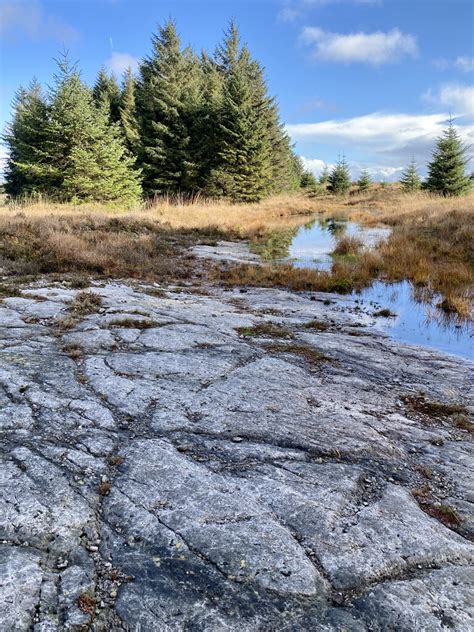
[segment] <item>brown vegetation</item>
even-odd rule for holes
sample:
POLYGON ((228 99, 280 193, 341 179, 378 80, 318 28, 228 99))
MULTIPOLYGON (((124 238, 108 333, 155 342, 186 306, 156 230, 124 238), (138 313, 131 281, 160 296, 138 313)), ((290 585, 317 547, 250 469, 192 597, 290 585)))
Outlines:
POLYGON ((73 273, 79 286, 87 285, 86 274, 166 281, 189 278, 195 274, 195 266, 185 250, 196 243, 214 243, 219 239, 250 239, 254 249, 267 258, 283 256, 296 228, 307 222, 309 216, 344 217, 370 225, 384 224, 392 227, 392 234, 373 251, 360 250, 358 245, 343 237, 336 248, 337 254, 350 256, 336 259, 330 273, 296 269, 287 265, 256 269, 250 265, 212 274, 214 278, 232 284, 288 287, 295 290, 312 290, 346 292, 369 285, 375 277, 394 281, 408 279, 418 288, 441 293, 440 310, 470 317, 474 295, 474 193, 460 198, 445 198, 423 193, 403 194, 397 186, 377 187, 345 197, 325 195, 310 198, 303 195, 278 196, 253 204, 241 204, 197 198, 191 202, 178 198, 159 198, 148 206, 125 212, 97 205, 75 206, 44 202, 0 207, 0 266, 10 275, 73 273))

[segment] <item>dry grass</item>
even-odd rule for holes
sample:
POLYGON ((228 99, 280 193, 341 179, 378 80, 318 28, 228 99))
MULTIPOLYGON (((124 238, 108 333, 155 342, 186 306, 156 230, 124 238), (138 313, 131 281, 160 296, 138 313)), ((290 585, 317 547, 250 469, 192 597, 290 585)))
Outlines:
POLYGON ((256 337, 285 338, 287 339, 293 337, 291 331, 281 325, 269 322, 263 321, 251 327, 240 327, 236 328, 236 332, 240 335, 247 338, 256 337))
POLYGON ((342 236, 337 242, 333 252, 334 255, 343 256, 351 255, 356 254, 362 250, 363 246, 362 240, 355 236, 342 236))
POLYGON ((276 285, 293 289, 346 292, 369 285, 375 277, 394 281, 409 279, 415 286, 441 293, 440 309, 469 318, 474 297, 474 192, 462 198, 443 198, 424 193, 404 194, 395 185, 340 197, 326 195, 310 198, 303 195, 276 196, 257 204, 241 204, 198 198, 159 198, 149 205, 126 211, 97 205, 74 206, 47 202, 25 203, 0 207, 0 265, 10 274, 18 275, 51 273, 119 277, 127 277, 168 281, 193 277, 195 266, 184 250, 196 243, 214 243, 219 239, 251 239, 253 249, 268 259, 284 255, 295 229, 305 223, 309 216, 344 217, 370 225, 382 223, 392 226, 392 235, 373 252, 361 251, 343 237, 338 248, 346 258, 335 260, 331 273, 297 270, 289 266, 270 266, 264 270, 245 266, 222 273, 222 281, 232 284, 276 285))

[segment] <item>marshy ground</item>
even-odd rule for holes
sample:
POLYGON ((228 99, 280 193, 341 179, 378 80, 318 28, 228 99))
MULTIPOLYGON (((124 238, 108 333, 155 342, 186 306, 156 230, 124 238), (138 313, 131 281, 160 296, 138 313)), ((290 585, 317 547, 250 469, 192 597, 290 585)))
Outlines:
POLYGON ((353 296, 330 293, 342 279, 363 285, 376 276, 412 279, 456 302, 472 300, 472 200, 433 200, 422 195, 414 199, 411 215, 388 209, 393 192, 388 195, 383 209, 381 193, 336 203, 355 220, 393 225, 393 232, 380 250, 359 253, 327 272, 260 264, 243 244, 233 247, 231 260, 196 257, 191 248, 215 247, 220 240, 250 240, 262 247, 269 235, 301 225, 322 204, 334 215, 336 201, 301 198, 269 201, 257 207, 213 207, 209 204, 177 207, 167 204, 134 213, 56 207, 4 209, 0 215, 1 292, 0 317, 0 415, 6 485, 1 492, 2 538, 0 549, 5 607, 0 615, 2 629, 35 630, 295 630, 470 630, 473 614, 469 598, 474 566, 473 457, 474 363, 429 349, 397 343, 377 330, 378 315, 360 310, 353 296), (390 254, 397 243, 405 245, 408 263, 418 254, 418 272, 409 274, 390 254), (379 261, 368 278, 368 258, 379 261))

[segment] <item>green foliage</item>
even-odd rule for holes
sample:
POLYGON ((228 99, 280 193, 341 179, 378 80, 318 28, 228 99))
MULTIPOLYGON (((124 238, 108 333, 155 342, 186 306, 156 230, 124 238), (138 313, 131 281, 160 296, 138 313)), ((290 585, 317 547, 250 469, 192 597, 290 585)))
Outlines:
POLYGON ((191 139, 192 116, 191 112, 196 106, 194 99, 199 89, 197 84, 200 73, 199 64, 193 53, 189 49, 182 51, 180 41, 174 22, 168 21, 152 39, 152 54, 141 63, 140 76, 137 87, 137 107, 141 138, 141 150, 139 160, 143 168, 145 190, 150 196, 157 193, 185 191, 193 190, 196 176, 196 166, 193 159, 191 139))
MULTIPOLYGON (((138 173, 132 169, 134 160, 128 156, 117 125, 110 125, 108 106, 105 102, 96 108, 91 91, 81 80, 78 72, 64 56, 58 63, 59 69, 49 96, 48 104, 43 108, 47 114, 42 120, 41 150, 31 146, 14 165, 21 172, 27 181, 35 181, 35 190, 66 201, 114 201, 124 203, 132 203, 139 199, 141 191, 138 173)), ((28 187, 23 187, 18 193, 28 192, 28 187)), ((7 181, 11 180, 8 173, 7 181)))
POLYGON ((416 161, 415 163, 414 157, 407 167, 402 173, 400 180, 401 185, 403 190, 407 192, 411 192, 419 190, 421 187, 421 179, 418 173, 416 161))
MULTIPOLYGON (((148 196, 165 193, 202 193, 248 202, 257 201, 269 194, 300 189, 304 169, 281 122, 277 103, 268 93, 263 68, 251 56, 247 47, 241 45, 237 28, 233 22, 212 57, 204 52, 198 58, 190 48, 183 49, 174 23, 168 20, 152 38, 152 52, 143 60, 136 80, 129 68, 120 89, 115 78, 102 67, 92 91, 83 83, 77 71, 63 59, 48 98, 44 98, 38 86, 20 91, 16 99, 13 121, 5 137, 10 155, 7 171, 7 188, 12 195, 37 192, 68 200, 121 200, 128 203, 139 196, 139 179, 143 174, 143 187, 148 196)), ((314 190, 317 183, 305 176, 303 185, 314 190)))
POLYGON ((95 103, 99 107, 105 105, 108 110, 111 122, 114 123, 121 121, 120 113, 121 97, 121 91, 114 74, 108 74, 104 68, 100 68, 96 82, 93 88, 93 95, 95 103))
POLYGON ((224 72, 223 92, 222 103, 219 114, 219 138, 218 165, 210 174, 210 185, 216 194, 228 197, 233 200, 249 202, 259 200, 270 192, 272 183, 272 168, 270 136, 268 132, 271 125, 271 109, 274 103, 266 94, 266 89, 262 70, 258 64, 252 60, 246 47, 241 48, 236 27, 232 22, 223 43, 218 50, 218 60, 224 72))
POLYGON ((328 186, 329 180, 329 170, 327 165, 326 164, 319 178, 319 183, 322 187, 326 188, 328 186))
POLYGON ((349 168, 346 160, 343 155, 336 163, 328 178, 328 189, 333 193, 338 194, 345 194, 351 189, 351 182, 349 168))
POLYGON ((361 173, 359 178, 357 182, 357 184, 359 191, 364 191, 368 190, 371 186, 372 184, 372 180, 369 173, 367 169, 363 169, 361 173))
POLYGON ((445 196, 454 196, 463 194, 469 191, 471 187, 471 182, 469 176, 464 172, 468 162, 467 153, 467 148, 461 141, 451 120, 448 128, 444 131, 442 136, 438 140, 430 162, 428 166, 428 176, 426 184, 426 188, 430 191, 441 194, 445 196))
POLYGON ((120 116, 120 120, 127 147, 129 151, 132 155, 136 155, 140 149, 140 136, 136 114, 136 83, 130 67, 126 71, 123 81, 119 110, 120 116))
POLYGON ((34 79, 27 89, 20 88, 15 97, 13 105, 14 113, 12 122, 8 127, 3 139, 9 151, 6 168, 5 192, 12 196, 23 195, 34 195, 44 191, 45 184, 40 175, 32 166, 39 163, 45 159, 46 125, 48 120, 49 108, 40 86, 34 79))
POLYGON ((318 182, 315 177, 313 173, 309 171, 304 171, 302 175, 301 176, 300 184, 301 188, 306 189, 317 189, 318 187, 318 182))

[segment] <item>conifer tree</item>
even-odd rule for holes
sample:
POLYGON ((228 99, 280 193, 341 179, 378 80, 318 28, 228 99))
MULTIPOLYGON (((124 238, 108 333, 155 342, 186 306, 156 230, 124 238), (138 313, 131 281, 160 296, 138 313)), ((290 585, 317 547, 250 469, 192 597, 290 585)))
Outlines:
POLYGON ((260 66, 253 61, 246 47, 240 47, 239 37, 236 25, 231 23, 222 45, 218 48, 217 57, 224 75, 222 106, 219 114, 220 148, 218 155, 219 165, 210 175, 210 186, 213 193, 225 196, 237 201, 257 201, 269 193, 272 183, 271 140, 268 132, 270 113, 273 103, 266 93, 266 86, 260 66))
POLYGON ((449 125, 438 140, 431 161, 428 165, 428 176, 426 184, 426 188, 430 191, 439 193, 445 196, 451 196, 460 195, 468 192, 471 187, 471 182, 469 176, 464 172, 468 162, 467 153, 467 148, 461 141, 451 119, 449 125))
POLYGON ((93 89, 93 94, 94 100, 97 106, 106 105, 110 114, 110 122, 115 123, 120 121, 121 91, 114 74, 108 74, 103 66, 99 71, 97 79, 93 89))
POLYGON ((304 171, 301 177, 300 186, 304 189, 314 189, 318 188, 318 183, 313 173, 309 171, 304 171))
POLYGON ((351 189, 351 182, 349 168, 344 154, 336 163, 328 178, 328 188, 332 193, 339 194, 345 194, 351 189))
POLYGON ((357 182, 357 184, 359 191, 364 191, 368 190, 371 186, 372 184, 372 180, 369 173, 367 169, 363 169, 357 182))
POLYGON ((196 177, 196 168, 193 160, 188 116, 186 110, 190 103, 189 93, 196 87, 191 85, 194 79, 191 72, 197 68, 190 52, 183 54, 176 26, 172 21, 168 21, 152 39, 152 54, 141 63, 140 76, 137 87, 137 108, 141 138, 141 152, 139 158, 143 170, 145 190, 149 195, 166 192, 188 191, 192 187, 196 177))
POLYGON ((58 63, 59 68, 49 98, 48 118, 44 126, 42 154, 32 152, 21 165, 22 172, 28 177, 34 177, 39 183, 38 188, 49 195, 67 201, 116 201, 124 203, 132 203, 139 199, 141 191, 138 173, 132 169, 133 159, 125 155, 126 151, 116 125, 110 125, 108 108, 106 104, 96 107, 90 89, 82 83, 78 71, 68 63, 67 56, 63 56, 58 63))
POLYGON ((407 167, 402 173, 400 180, 400 184, 405 192, 411 192, 419 190, 421 187, 421 179, 418 173, 416 161, 415 163, 414 157, 407 167))
POLYGON ((328 186, 329 178, 329 170, 327 165, 325 165, 323 170, 319 178, 319 183, 322 187, 326 188, 328 186))
POLYGON ((218 166, 220 143, 219 116, 222 106, 224 76, 216 61, 203 51, 200 58, 200 66, 201 74, 199 95, 193 113, 193 134, 194 140, 193 145, 196 167, 196 189, 201 190, 209 189, 209 179, 211 172, 218 166))
POLYGON ((6 180, 5 191, 10 195, 15 196, 28 194, 29 195, 44 192, 47 185, 33 166, 41 163, 47 157, 45 153, 46 131, 49 109, 40 85, 37 81, 33 80, 27 89, 20 88, 15 97, 13 106, 14 110, 13 121, 8 127, 3 139, 8 148, 8 156, 5 176, 6 180))
POLYGON ((119 110, 120 114, 120 120, 127 147, 130 153, 135 156, 139 153, 140 137, 136 112, 136 84, 130 66, 126 71, 124 76, 119 110))

